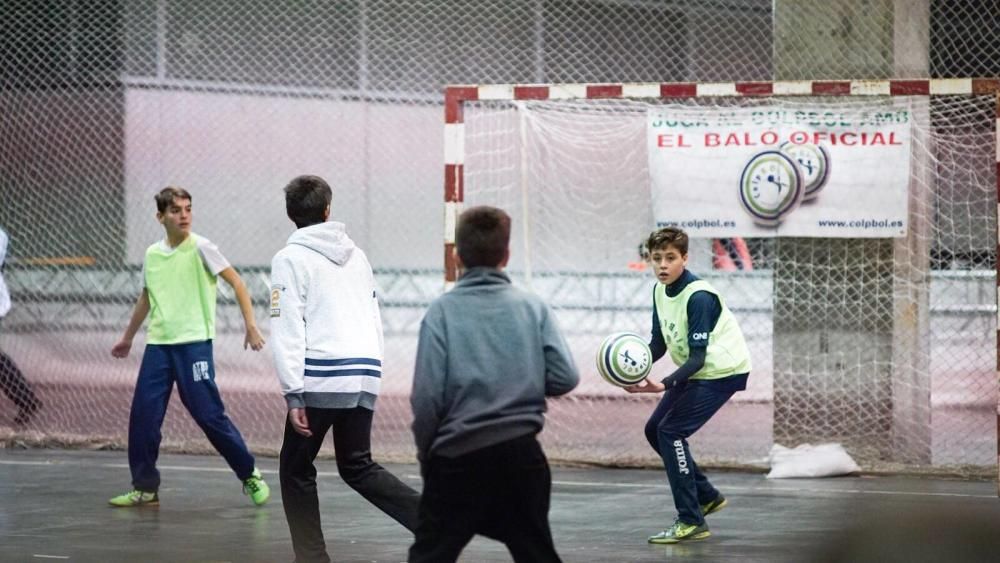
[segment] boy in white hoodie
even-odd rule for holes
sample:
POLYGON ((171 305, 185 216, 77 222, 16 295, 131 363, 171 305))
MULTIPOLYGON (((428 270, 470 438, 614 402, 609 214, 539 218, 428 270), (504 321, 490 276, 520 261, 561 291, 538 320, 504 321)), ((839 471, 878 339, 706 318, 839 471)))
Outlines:
POLYGON ((383 350, 382 329, 372 270, 365 253, 347 236, 343 223, 328 221, 333 193, 326 181, 316 176, 298 176, 285 187, 287 215, 299 228, 290 236, 285 247, 273 257, 271 275, 271 334, 275 365, 288 410, 280 457, 280 484, 297 563, 330 561, 321 528, 314 461, 328 430, 332 428, 337 466, 342 479, 369 501, 410 530, 415 529, 419 494, 371 459, 370 446, 371 423, 380 386, 383 350))

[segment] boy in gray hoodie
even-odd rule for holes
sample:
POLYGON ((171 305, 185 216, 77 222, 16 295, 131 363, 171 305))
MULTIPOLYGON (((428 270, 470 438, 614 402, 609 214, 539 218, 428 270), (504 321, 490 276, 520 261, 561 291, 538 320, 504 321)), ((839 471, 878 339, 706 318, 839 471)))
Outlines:
POLYGON ((578 372, 551 310, 538 297, 513 287, 503 270, 509 258, 510 216, 500 209, 484 206, 470 208, 460 215, 456 236, 457 258, 464 271, 453 290, 434 300, 421 323, 411 400, 414 415, 413 430, 424 482, 414 543, 409 550, 409 563, 454 561, 476 533, 504 542, 516 562, 559 562, 548 523, 551 477, 547 460, 536 437, 543 427, 546 397, 569 393, 579 382, 578 372))
POLYGON ((318 176, 298 176, 285 189, 287 215, 298 227, 272 261, 270 305, 271 329, 275 367, 288 408, 281 451, 279 473, 283 502, 297 563, 328 562, 317 497, 315 458, 328 431, 332 431, 337 466, 342 480, 369 501, 411 531, 415 526, 419 494, 371 459, 370 434, 376 399, 380 390, 383 350, 382 329, 372 270, 365 253, 346 235, 344 223, 328 221, 332 196, 330 186, 318 176))

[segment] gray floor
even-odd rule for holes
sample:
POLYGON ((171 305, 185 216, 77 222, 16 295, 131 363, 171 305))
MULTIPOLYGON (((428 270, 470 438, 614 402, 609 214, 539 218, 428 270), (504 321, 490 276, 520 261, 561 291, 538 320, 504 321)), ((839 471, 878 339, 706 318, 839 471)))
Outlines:
MULTIPOLYGON (((803 480, 766 480, 762 474, 710 473, 711 480, 729 497, 731 506, 708 519, 713 535, 705 540, 668 547, 647 545, 645 537, 669 524, 674 513, 669 491, 661 471, 558 467, 554 469, 551 521, 558 550, 566 562, 699 561, 936 561, 996 561, 1000 550, 1000 508, 996 483, 900 477, 857 477, 803 480), (849 531, 860 524, 862 532, 849 531)), ((160 465, 163 476, 160 506, 135 509, 108 508, 105 499, 128 488, 129 476, 125 452, 1 449, 0 460, 0 561, 74 561, 283 562, 292 560, 290 541, 277 487, 269 504, 257 509, 241 494, 239 484, 218 456, 162 455, 160 465)), ((337 477, 333 461, 321 461, 321 502, 329 551, 335 561, 403 562, 411 537, 406 531, 366 503, 337 477)), ((479 537, 463 553, 462 562, 511 561, 503 545, 479 537)), ((421 485, 415 465, 386 465, 417 488, 421 485)), ((276 486, 276 459, 258 459, 268 481, 276 486)))

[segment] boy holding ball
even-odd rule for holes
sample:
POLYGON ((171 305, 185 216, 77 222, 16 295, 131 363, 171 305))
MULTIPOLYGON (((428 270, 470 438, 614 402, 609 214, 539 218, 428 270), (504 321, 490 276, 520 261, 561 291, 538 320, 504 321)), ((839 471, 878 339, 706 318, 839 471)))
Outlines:
POLYGON ((648 538, 649 543, 668 544, 705 538, 710 535, 704 516, 722 509, 728 502, 711 484, 695 463, 686 440, 700 428, 738 391, 744 390, 751 367, 749 352, 737 322, 718 291, 686 269, 688 257, 688 236, 682 229, 668 227, 652 232, 647 241, 650 263, 658 281, 654 288, 653 324, 650 346, 654 363, 668 352, 678 368, 660 382, 646 380, 625 389, 632 393, 665 393, 645 426, 645 434, 650 444, 663 460, 678 516, 671 527, 648 538))

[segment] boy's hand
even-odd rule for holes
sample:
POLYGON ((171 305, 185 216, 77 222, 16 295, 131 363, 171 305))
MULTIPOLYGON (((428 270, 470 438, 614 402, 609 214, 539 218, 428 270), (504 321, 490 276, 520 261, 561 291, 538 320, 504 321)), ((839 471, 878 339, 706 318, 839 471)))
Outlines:
POLYGON ((111 355, 116 358, 125 358, 129 355, 132 344, 132 341, 128 340, 122 339, 113 346, 111 350, 111 355))
POLYGON ((665 387, 662 383, 650 381, 647 377, 638 383, 633 385, 624 387, 625 390, 630 393, 657 393, 665 391, 665 387))
POLYGON ((306 437, 311 437, 312 433, 309 426, 305 408, 293 408, 288 410, 288 419, 296 432, 306 437))
POLYGON ((257 351, 261 350, 264 346, 265 342, 261 333, 256 326, 247 327, 244 344, 244 350, 249 346, 252 350, 257 351))

